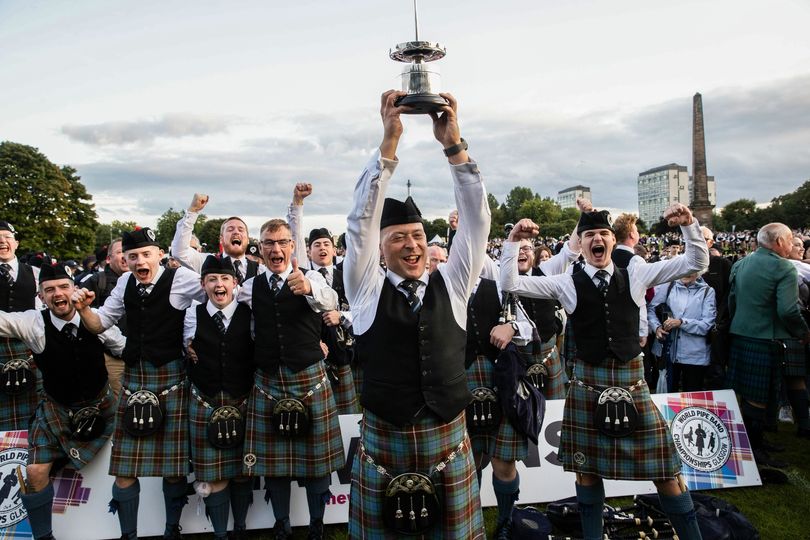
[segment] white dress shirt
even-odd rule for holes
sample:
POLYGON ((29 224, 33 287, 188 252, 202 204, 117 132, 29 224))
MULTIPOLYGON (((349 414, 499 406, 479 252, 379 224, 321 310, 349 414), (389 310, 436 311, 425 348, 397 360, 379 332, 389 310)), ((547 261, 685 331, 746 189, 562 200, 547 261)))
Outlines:
MULTIPOLYGON (((0 336, 19 339, 25 343, 34 353, 39 354, 43 352, 46 345, 45 324, 40 310, 27 310, 26 311, 9 313, 0 311, 0 336)), ((126 339, 115 325, 98 335, 99 341, 115 356, 120 356, 126 343, 126 339)), ((73 323, 77 329, 82 321, 77 311, 74 315, 70 320, 64 320, 55 316, 49 310, 48 315, 58 332, 68 323, 73 323)))
MULTIPOLYGON (((397 289, 403 278, 381 268, 379 262, 380 224, 385 196, 390 180, 398 161, 382 158, 377 150, 362 173, 355 187, 353 208, 347 218, 346 253, 343 269, 344 284, 354 319, 353 328, 356 335, 364 334, 373 324, 384 280, 388 279, 397 289)), ((491 218, 486 193, 477 163, 471 162, 450 166, 454 187, 454 195, 459 214, 459 226, 447 263, 436 270, 447 287, 456 324, 462 329, 466 330, 467 304, 473 286, 481 271, 486 255, 486 247, 491 218)), ((416 293, 422 300, 429 274, 425 270, 416 293)))
MULTIPOLYGON (((197 307, 202 302, 194 301, 191 306, 187 308, 184 321, 184 337, 183 341, 184 345, 191 341, 196 334, 197 318, 197 307)), ((223 315, 222 320, 226 329, 228 328, 238 306, 238 302, 234 299, 231 303, 221 309, 217 308, 209 299, 206 303, 206 310, 212 318, 216 312, 221 311, 223 315)))
MULTIPOLYGON (((325 279, 320 273, 310 270, 302 269, 299 267, 310 282, 311 288, 311 293, 304 296, 311 308, 318 313, 328 311, 336 310, 338 300, 337 293, 327 285, 325 279)), ((273 274, 269 269, 265 274, 257 276, 246 281, 239 290, 237 297, 238 301, 244 303, 252 308, 253 284, 255 279, 266 279, 269 283, 273 274)), ((276 285, 281 288, 292 271, 292 266, 290 263, 283 273, 277 275, 281 278, 276 285)))
MULTIPOLYGON (((19 270, 19 261, 17 257, 5 262, 10 267, 8 271, 11 276, 16 282, 19 270)), ((35 309, 40 310, 45 308, 45 306, 40 299, 38 294, 35 293, 34 297, 35 299, 35 309)), ((38 283, 40 268, 30 265, 36 285, 38 283)))

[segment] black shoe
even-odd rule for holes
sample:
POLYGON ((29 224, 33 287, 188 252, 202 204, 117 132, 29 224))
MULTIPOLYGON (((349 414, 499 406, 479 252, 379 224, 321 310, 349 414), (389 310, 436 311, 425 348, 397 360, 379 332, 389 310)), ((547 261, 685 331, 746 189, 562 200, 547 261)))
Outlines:
POLYGON ((761 444, 761 448, 767 452, 779 453, 784 451, 785 447, 781 445, 765 440, 763 440, 761 444))
POLYGON ((760 476, 763 484, 768 485, 782 485, 788 483, 788 478, 786 474, 780 470, 767 467, 761 467, 759 470, 760 476))
POLYGON ((510 540, 512 536, 512 519, 507 519, 499 524, 496 529, 494 538, 497 540, 510 540))
POLYGON ((323 529, 324 527, 322 519, 316 519, 310 523, 308 533, 307 540, 323 540, 324 536, 324 532, 323 529))
POLYGON ((292 533, 290 523, 288 518, 285 519, 276 521, 276 522, 271 532, 272 532, 273 536, 272 535, 273 540, 288 540, 292 538, 292 533))
POLYGON ((181 532, 182 528, 179 524, 177 525, 172 525, 170 530, 168 533, 164 533, 163 538, 165 540, 182 540, 181 532))
POLYGON ((757 465, 761 467, 769 467, 777 469, 784 469, 788 467, 788 463, 777 459, 771 458, 769 454, 763 448, 753 449, 753 454, 755 458, 757 465))

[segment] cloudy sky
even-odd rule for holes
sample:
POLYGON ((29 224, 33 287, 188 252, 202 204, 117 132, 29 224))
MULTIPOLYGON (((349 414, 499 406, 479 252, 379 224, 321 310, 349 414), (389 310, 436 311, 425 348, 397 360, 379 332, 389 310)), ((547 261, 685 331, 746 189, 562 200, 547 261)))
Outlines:
MULTIPOLYGON (((148 226, 168 207, 185 208, 196 190, 210 194, 208 216, 245 215, 254 234, 263 219, 283 215, 295 181, 312 181, 316 192, 307 202, 306 226, 325 225, 342 232, 355 179, 380 142, 379 94, 399 84, 400 65, 388 59, 389 47, 414 38, 412 0, 184 1, 58 1, 1 0, 0 11, 0 139, 36 146, 55 163, 75 166, 93 196, 101 220, 134 219, 148 226)), ((794 189, 810 178, 810 4, 803 0, 729 0, 664 2, 656 0, 499 0, 421 0, 420 37, 446 45, 447 57, 439 62, 445 88, 459 99, 462 132, 482 170, 489 190, 501 201, 512 186, 524 185, 547 197, 575 184, 590 185, 596 206, 637 212, 637 173, 672 161, 691 168, 691 110, 694 92, 703 93, 708 171, 717 178, 719 205, 744 197, 763 202, 794 189)), ((407 117, 391 196, 404 197, 406 179, 413 181, 413 195, 427 217, 445 216, 453 205, 448 169, 427 117, 407 117)))

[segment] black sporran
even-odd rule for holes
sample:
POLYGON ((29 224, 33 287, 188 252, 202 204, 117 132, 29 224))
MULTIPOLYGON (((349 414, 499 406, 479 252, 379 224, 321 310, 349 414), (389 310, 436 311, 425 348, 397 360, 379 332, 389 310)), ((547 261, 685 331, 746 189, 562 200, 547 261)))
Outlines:
POLYGON ((126 407, 122 421, 124 430, 130 435, 134 437, 145 437, 150 436, 158 432, 163 424, 164 416, 161 402, 158 396, 153 392, 146 390, 140 390, 130 394, 127 399, 126 407))
POLYGON ((12 396, 22 394, 27 392, 34 386, 36 379, 30 363, 31 357, 27 359, 13 359, 2 365, 2 370, 0 373, 0 388, 5 393, 12 396))
POLYGON ((497 394, 493 389, 485 387, 478 387, 472 390, 472 400, 466 409, 466 420, 468 431, 475 433, 479 433, 493 431, 499 427, 503 413, 497 394))
POLYGON ((390 529, 398 533, 411 536, 424 534, 437 523, 441 515, 442 508, 435 485, 429 476, 418 473, 404 473, 393 478, 389 483, 386 489, 383 505, 383 523, 390 529))
POLYGON ((72 437, 80 441, 87 442, 97 438, 104 433, 106 426, 106 420, 103 416, 99 408, 95 406, 89 406, 70 413, 70 420, 72 437))
POLYGON ((222 406, 213 410, 209 418, 207 430, 207 437, 210 444, 214 447, 220 449, 229 449, 237 447, 241 445, 244 439, 245 432, 243 415, 237 407, 231 406, 222 406))
POLYGON ((305 435, 309 432, 311 425, 310 415, 306 406, 301 400, 294 398, 285 398, 276 401, 273 410, 273 423, 276 434, 288 437, 296 437, 305 435))
POLYGON ((594 414, 594 428, 608 437, 619 438, 629 436, 635 431, 638 424, 639 416, 631 394, 628 390, 620 387, 609 387, 600 393, 597 399, 594 414))

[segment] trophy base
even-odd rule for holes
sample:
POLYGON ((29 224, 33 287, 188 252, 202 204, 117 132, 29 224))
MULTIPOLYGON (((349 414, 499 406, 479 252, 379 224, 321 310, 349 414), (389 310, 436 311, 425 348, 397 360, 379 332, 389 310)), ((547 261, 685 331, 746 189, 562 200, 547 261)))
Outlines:
POLYGON ((446 106, 448 103, 444 98, 436 94, 409 94, 400 98, 394 102, 396 106, 407 106, 410 108, 402 113, 405 114, 427 114, 431 112, 436 112, 440 111, 442 107, 446 106))

